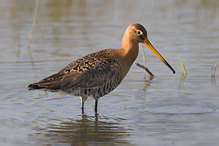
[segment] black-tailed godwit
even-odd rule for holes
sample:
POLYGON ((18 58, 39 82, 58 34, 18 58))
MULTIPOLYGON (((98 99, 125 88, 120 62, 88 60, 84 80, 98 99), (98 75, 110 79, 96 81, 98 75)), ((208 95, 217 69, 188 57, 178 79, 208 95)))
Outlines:
POLYGON ((40 89, 47 90, 55 92, 62 92, 76 96, 81 96, 81 103, 82 113, 84 110, 84 103, 88 97, 93 97, 95 100, 95 111, 97 114, 97 107, 99 98, 107 94, 116 88, 121 82, 128 72, 131 66, 137 57, 139 50, 139 43, 143 43, 145 45, 163 62, 175 73, 174 69, 170 66, 166 60, 159 54, 149 41, 147 35, 147 31, 141 24, 135 23, 128 26, 126 30, 122 39, 122 45, 120 49, 105 49, 88 55, 78 59, 74 61, 57 73, 50 76, 35 83, 29 85, 28 88, 29 90, 40 89))

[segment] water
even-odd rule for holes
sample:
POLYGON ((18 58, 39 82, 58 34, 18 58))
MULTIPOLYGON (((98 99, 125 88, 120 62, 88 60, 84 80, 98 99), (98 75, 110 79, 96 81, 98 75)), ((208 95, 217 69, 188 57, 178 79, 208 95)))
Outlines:
MULTIPOLYGON (((143 0, 131 1, 68 1, 59 1, 47 0, 39 2, 37 21, 31 44, 31 52, 27 50, 29 34, 31 30, 34 13, 35 1, 29 1, 1 0, 0 11, 0 87, 0 145, 34 144, 41 145, 45 144, 62 145, 181 145, 217 145, 219 141, 219 120, 218 111, 219 107, 218 72, 213 80, 210 76, 211 66, 219 61, 219 14, 219 1, 203 1, 199 0, 191 1, 187 0, 181 1, 170 0, 166 1, 147 1, 143 0), (174 76, 171 71, 145 47, 147 66, 156 76, 150 80, 147 75, 145 82, 143 70, 134 65, 120 86, 114 91, 100 99, 98 108, 99 116, 94 115, 94 100, 90 98, 85 102, 85 115, 81 115, 79 96, 75 97, 40 91, 27 91, 27 85, 58 71, 72 61, 89 53, 106 48, 120 48, 122 35, 128 25, 137 21, 144 25, 148 31, 149 40, 177 72, 174 76), (182 59, 186 67, 188 74, 186 78, 181 77, 178 61, 178 55, 182 59)), ((142 52, 140 51, 139 56, 136 62, 142 63, 142 52)))

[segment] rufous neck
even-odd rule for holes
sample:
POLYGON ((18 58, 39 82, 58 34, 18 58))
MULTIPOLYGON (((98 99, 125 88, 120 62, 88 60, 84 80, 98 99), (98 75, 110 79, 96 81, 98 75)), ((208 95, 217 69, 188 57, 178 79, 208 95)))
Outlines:
POLYGON ((128 35, 130 34, 126 31, 124 35, 122 41, 122 45, 120 49, 121 53, 121 54, 129 64, 132 64, 134 62, 138 55, 139 50, 139 46, 137 41, 130 38, 132 38, 132 37, 128 35))

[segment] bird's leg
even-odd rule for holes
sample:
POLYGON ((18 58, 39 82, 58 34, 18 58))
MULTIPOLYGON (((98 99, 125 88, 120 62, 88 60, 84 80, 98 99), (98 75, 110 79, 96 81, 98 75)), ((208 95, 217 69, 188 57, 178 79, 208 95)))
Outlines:
POLYGON ((81 98, 81 105, 82 115, 84 112, 84 103, 87 99, 89 97, 83 96, 79 97, 81 98))
POLYGON ((81 115, 84 115, 84 107, 82 107, 81 110, 81 115))
POLYGON ((95 101, 95 110, 94 108, 95 114, 97 114, 97 110, 98 102, 98 98, 96 98, 95 101))

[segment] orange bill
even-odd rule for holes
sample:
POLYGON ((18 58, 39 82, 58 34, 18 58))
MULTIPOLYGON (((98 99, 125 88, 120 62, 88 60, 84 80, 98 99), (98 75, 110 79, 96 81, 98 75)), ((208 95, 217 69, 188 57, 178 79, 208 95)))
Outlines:
POLYGON ((153 46, 148 39, 148 38, 144 40, 143 44, 149 48, 159 59, 171 69, 174 74, 175 74, 175 71, 169 64, 159 53, 153 46))

